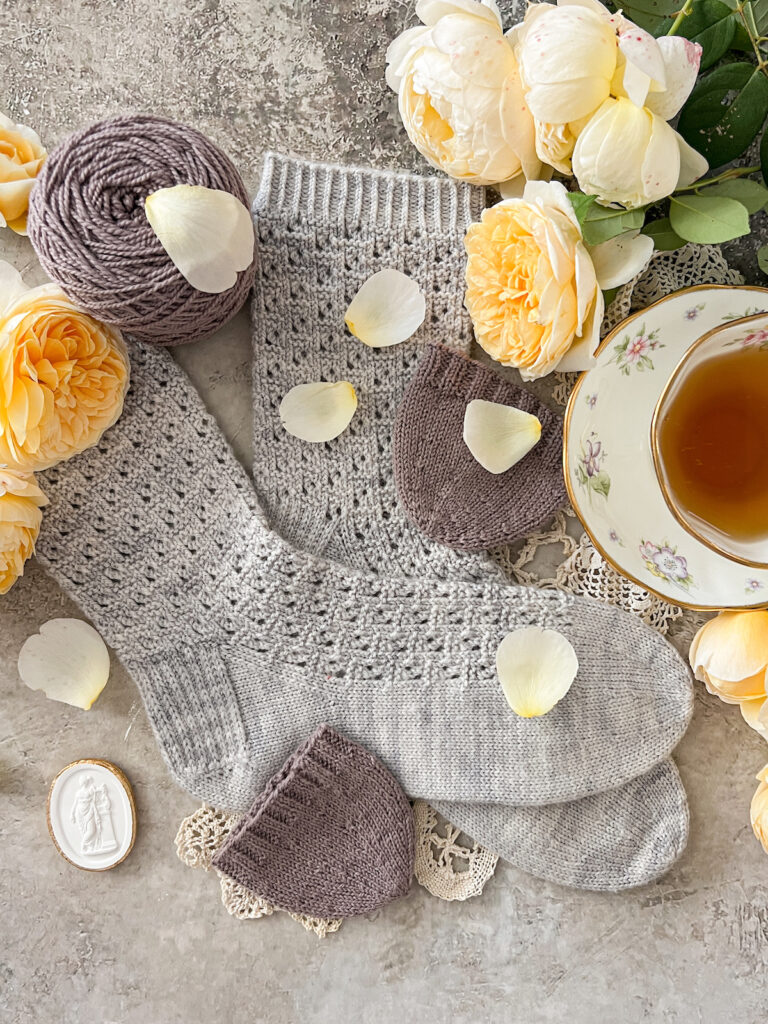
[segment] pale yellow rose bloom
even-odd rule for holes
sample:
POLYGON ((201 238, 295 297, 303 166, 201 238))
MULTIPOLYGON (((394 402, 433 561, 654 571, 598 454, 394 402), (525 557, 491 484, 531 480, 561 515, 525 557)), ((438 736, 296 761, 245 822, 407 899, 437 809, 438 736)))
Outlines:
POLYGON ((768 610, 723 612, 704 624, 694 638, 689 653, 689 661, 697 679, 705 683, 707 690, 725 703, 738 705, 746 723, 768 741, 768 610))
POLYGON ((412 143, 429 162, 452 177, 480 185, 498 183, 523 173, 528 179, 540 173, 540 162, 536 156, 533 121, 524 99, 516 58, 511 42, 503 36, 499 12, 493 0, 420 0, 415 9, 424 25, 406 30, 390 46, 387 53, 387 82, 398 95, 400 116, 412 143))
POLYGON ((752 799, 750 809, 750 818, 754 834, 762 844, 764 850, 768 854, 768 765, 766 765, 756 777, 761 782, 752 799))
POLYGON ((23 572, 25 562, 33 553, 42 518, 41 507, 47 504, 47 500, 31 474, 25 474, 5 468, 0 468, 0 595, 7 593, 23 572))
POLYGON ((51 284, 27 290, 18 276, 6 263, 0 266, 0 307, 0 464, 27 471, 44 469, 95 444, 103 432, 115 422, 121 413, 129 377, 129 359, 120 332, 92 318, 72 303, 58 286, 51 284))
POLYGON ((47 155, 36 132, 25 126, 16 124, 5 115, 0 113, 0 226, 8 226, 17 233, 25 235, 29 194, 47 155))
POLYGON ((653 242, 641 236, 622 236, 590 251, 583 241, 581 230, 564 186, 555 182, 529 181, 521 198, 510 198, 483 212, 481 221, 470 226, 465 238, 467 256, 465 304, 472 318, 478 343, 499 363, 518 368, 524 380, 533 380, 555 370, 582 370, 593 364, 604 308, 601 286, 603 275, 610 276, 611 287, 630 279, 647 263, 653 242))

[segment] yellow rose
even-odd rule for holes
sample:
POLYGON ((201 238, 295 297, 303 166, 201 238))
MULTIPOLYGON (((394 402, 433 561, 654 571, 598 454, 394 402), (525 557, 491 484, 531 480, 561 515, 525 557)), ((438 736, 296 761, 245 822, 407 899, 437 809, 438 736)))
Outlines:
POLYGON ((481 221, 470 226, 465 238, 467 257, 465 304, 472 318, 478 343, 498 362, 518 368, 524 380, 536 379, 554 370, 582 370, 590 366, 597 346, 604 307, 601 288, 614 287, 630 279, 646 265, 652 249, 652 240, 639 235, 621 236, 590 249, 583 242, 581 230, 564 186, 555 182, 529 181, 521 198, 506 200, 483 212, 481 221))
POLYGON ((523 172, 526 177, 537 177, 541 166, 536 156, 533 121, 525 103, 517 63, 511 42, 504 36, 496 0, 419 0, 415 10, 424 25, 405 30, 390 46, 387 53, 387 82, 398 95, 400 116, 412 143, 431 164, 453 177, 482 185, 503 182, 523 172))
POLYGON ((766 853, 768 853, 768 765, 766 765, 756 777, 761 782, 752 799, 750 809, 750 818, 754 834, 760 841, 766 853))
POLYGON ((768 677, 768 611, 743 611, 739 612, 724 612, 705 623, 696 634, 690 648, 689 659, 696 678, 704 682, 708 691, 728 704, 738 704, 746 723, 768 740, 768 710, 766 684, 768 677))
POLYGON ((19 234, 26 235, 26 225, 29 194, 47 155, 37 134, 30 128, 17 124, 0 112, 0 226, 7 226, 19 234))
POLYGON ((58 286, 50 284, 27 290, 18 274, 7 264, 0 264, 0 464, 29 471, 44 469, 95 444, 103 432, 115 422, 121 413, 129 376, 128 355, 119 331, 95 320, 72 303, 58 286))
POLYGON ((42 518, 41 507, 49 503, 37 485, 33 476, 0 467, 0 595, 5 594, 23 573, 24 563, 32 554, 42 518))

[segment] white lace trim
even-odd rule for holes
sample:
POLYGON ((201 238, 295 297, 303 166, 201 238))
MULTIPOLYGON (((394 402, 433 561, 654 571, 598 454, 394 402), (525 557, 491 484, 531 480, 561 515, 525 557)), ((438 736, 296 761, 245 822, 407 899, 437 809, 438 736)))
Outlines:
MULTIPOLYGON (((211 870, 213 856, 242 816, 223 812, 205 804, 181 822, 175 841, 177 855, 188 867, 211 870)), ((252 892, 217 870, 220 886, 222 903, 230 915, 242 920, 255 920, 272 915, 277 909, 262 897, 252 892)), ((302 914, 289 913, 290 917, 321 938, 340 929, 342 919, 321 919, 302 914)))
POLYGON ((462 832, 441 816, 423 800, 416 800, 413 806, 416 830, 415 873, 416 880, 433 895, 447 901, 462 901, 481 894, 486 883, 494 873, 499 857, 470 840, 471 845, 461 842, 462 832))

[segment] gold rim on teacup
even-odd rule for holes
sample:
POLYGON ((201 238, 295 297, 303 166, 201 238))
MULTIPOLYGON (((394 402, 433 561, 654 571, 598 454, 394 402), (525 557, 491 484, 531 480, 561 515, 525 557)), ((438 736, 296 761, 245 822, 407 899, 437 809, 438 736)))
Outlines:
MULTIPOLYGON (((580 391, 591 371, 587 370, 581 373, 575 383, 569 397, 564 419, 563 468, 564 480, 569 502, 596 551, 609 566, 621 576, 648 593, 667 603, 672 603, 672 599, 619 564, 606 549, 580 511, 580 504, 574 491, 569 472, 569 448, 570 424, 580 391)), ((705 291, 720 292, 731 290, 735 287, 742 291, 750 291, 768 297, 768 288, 762 286, 702 284, 689 286, 671 293, 630 314, 612 329, 601 342, 595 352, 595 357, 604 351, 628 325, 645 315, 648 311, 678 296, 695 292, 700 293, 705 291)), ((742 610, 766 608, 766 600, 740 604, 697 604, 680 597, 674 602, 680 607, 696 611, 713 611, 733 609, 742 610)))
POLYGON ((686 371, 692 356, 715 335, 761 320, 766 321, 766 313, 762 312, 750 316, 744 317, 719 325, 705 333, 690 345, 674 368, 663 389, 656 404, 651 422, 650 437, 651 452, 656 476, 664 499, 671 513, 683 529, 706 547, 729 560, 756 569, 768 569, 768 561, 755 561, 722 547, 695 527, 686 517, 679 507, 668 487, 659 446, 659 421, 667 399, 670 393, 686 371))

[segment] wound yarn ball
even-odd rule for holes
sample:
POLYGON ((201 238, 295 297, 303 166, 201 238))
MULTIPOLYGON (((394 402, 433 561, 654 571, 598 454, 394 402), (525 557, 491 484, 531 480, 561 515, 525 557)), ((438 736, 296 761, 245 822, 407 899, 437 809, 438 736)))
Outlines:
POLYGON ((185 344, 215 332, 243 306, 254 280, 255 262, 238 274, 234 286, 219 294, 197 291, 176 269, 149 223, 144 210, 145 197, 160 189, 186 183, 227 191, 248 207, 248 198, 242 179, 230 159, 199 131, 163 118, 145 115, 108 119, 72 135, 51 152, 33 188, 29 205, 28 235, 44 271, 79 305, 91 315, 139 339, 163 345, 185 344))

